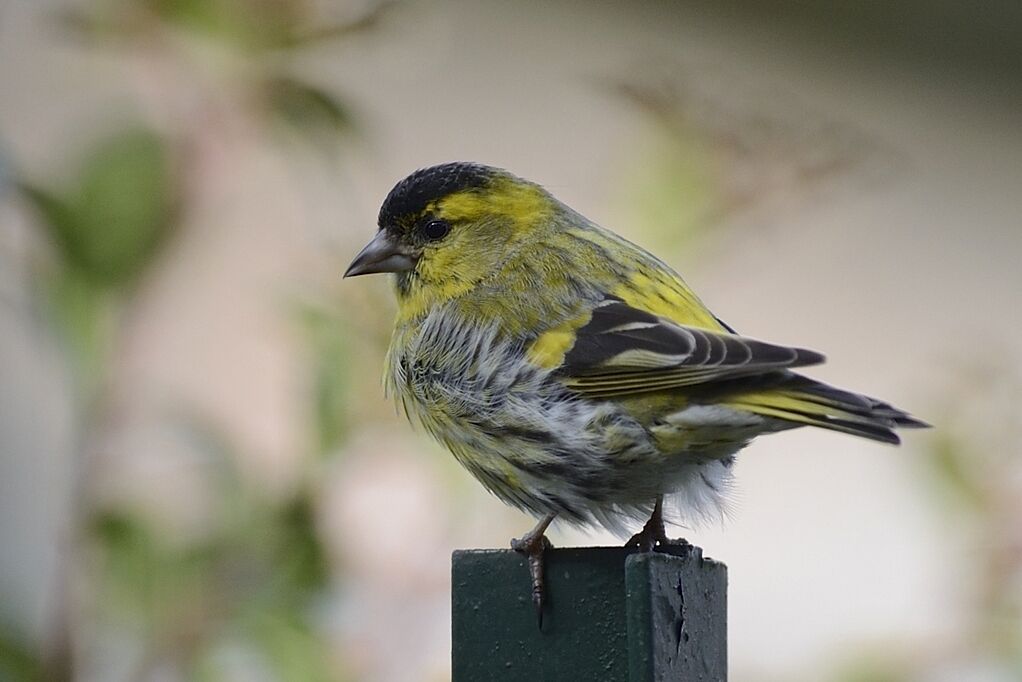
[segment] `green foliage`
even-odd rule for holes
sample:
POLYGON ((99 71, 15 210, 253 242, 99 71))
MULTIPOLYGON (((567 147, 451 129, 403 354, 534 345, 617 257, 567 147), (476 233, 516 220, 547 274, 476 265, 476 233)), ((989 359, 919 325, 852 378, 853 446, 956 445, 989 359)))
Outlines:
MULTIPOLYGON (((92 489, 79 490, 72 546, 79 551, 65 573, 79 599, 62 606, 54 650, 46 652, 48 672, 71 680, 81 652, 63 649, 68 642, 118 641, 131 661, 131 679, 148 679, 157 668, 198 680, 238 679, 237 653, 258 669, 259 678, 316 682, 339 679, 339 664, 328 648, 320 613, 333 574, 316 529, 316 480, 309 475, 283 500, 255 489, 235 465, 247 459, 211 430, 193 429, 195 451, 210 456, 203 480, 212 490, 214 509, 200 536, 180 536, 145 509, 114 500, 97 507, 92 489)), ((34 213, 53 255, 36 272, 40 298, 70 351, 70 367, 82 390, 75 396, 85 448, 103 447, 118 406, 107 389, 118 382, 109 359, 122 332, 125 309, 142 304, 139 285, 174 236, 186 197, 175 149, 200 150, 212 138, 208 126, 222 122, 201 116, 178 121, 173 141, 143 124, 122 127, 88 145, 81 159, 63 172, 62 181, 21 177, 11 183, 34 213)), ((306 81, 287 59, 294 51, 375 28, 391 5, 388 1, 339 21, 324 21, 317 15, 322 6, 302 0, 92 0, 71 5, 58 17, 83 46, 121 49, 127 59, 141 55, 196 87, 186 93, 189 110, 231 110, 226 119, 261 123, 264 135, 285 130, 284 144, 304 139, 324 148, 356 129, 347 103, 326 89, 306 81)), ((335 313, 318 311, 305 314, 314 410, 309 421, 317 455, 336 452, 347 435, 348 384, 345 331, 335 313)), ((21 640, 0 631, 0 682, 41 679, 42 663, 21 640)), ((84 658, 101 678, 112 661, 89 651, 84 658)), ((88 470, 103 458, 83 457, 83 481, 101 480, 103 472, 88 470)), ((190 425, 209 423, 201 414, 190 425)), ((201 152, 188 160, 204 161, 201 152)))
POLYGON ((162 628, 170 628, 190 618, 189 610, 197 607, 215 609, 215 601, 204 599, 204 579, 215 563, 215 553, 209 544, 176 548, 166 541, 160 532, 136 514, 123 510, 100 513, 92 522, 92 535, 101 553, 104 603, 106 607, 131 617, 132 625, 145 627, 147 636, 159 636, 162 628))
POLYGON ((220 654, 225 647, 240 646, 254 653, 261 666, 275 673, 275 680, 334 680, 327 648, 317 628, 315 603, 322 598, 331 578, 325 550, 315 530, 312 491, 303 488, 284 501, 273 501, 246 485, 224 453, 212 453, 216 472, 210 478, 220 483, 215 495, 223 508, 210 532, 198 539, 179 538, 135 509, 111 509, 95 515, 90 535, 99 558, 99 594, 104 611, 123 627, 141 634, 147 650, 144 661, 167 653, 192 668, 196 679, 220 679, 220 654))
POLYGON ((270 668, 279 680, 306 682, 327 682, 337 678, 328 665, 330 658, 326 643, 318 637, 305 621, 287 618, 288 613, 253 612, 244 624, 244 632, 267 660, 270 668))
POLYGON ((37 652, 33 650, 27 638, 21 636, 9 629, 0 626, 0 682, 35 682, 43 680, 43 666, 37 652))
POLYGON ((174 199, 172 171, 165 141, 153 131, 142 128, 129 128, 103 140, 90 150, 70 186, 64 189, 43 188, 27 181, 20 182, 23 195, 34 207, 63 264, 74 271, 83 282, 100 287, 116 287, 131 284, 150 261, 166 237, 173 222, 174 199))
POLYGON ((52 319, 69 349, 84 404, 91 403, 101 383, 114 332, 118 302, 130 292, 172 233, 176 222, 176 181, 166 140, 146 127, 136 126, 120 130, 92 145, 68 181, 45 186, 23 178, 16 182, 23 198, 36 211, 39 226, 52 246, 55 267, 41 271, 38 283, 52 319))
POLYGON ((144 0, 150 10, 163 19, 251 49, 277 44, 292 32, 301 15, 301 3, 283 1, 271 2, 247 0, 144 0))
POLYGON ((351 132, 354 128, 353 117, 341 101, 326 90, 289 76, 269 77, 265 84, 266 108, 276 121, 318 143, 329 142, 340 134, 351 132))
POLYGON ((297 48, 340 38, 377 27, 394 2, 382 2, 350 20, 328 23, 314 20, 311 3, 301 0, 104 0, 63 12, 61 17, 63 25, 82 36, 119 40, 142 37, 162 24, 198 35, 249 54, 297 48))

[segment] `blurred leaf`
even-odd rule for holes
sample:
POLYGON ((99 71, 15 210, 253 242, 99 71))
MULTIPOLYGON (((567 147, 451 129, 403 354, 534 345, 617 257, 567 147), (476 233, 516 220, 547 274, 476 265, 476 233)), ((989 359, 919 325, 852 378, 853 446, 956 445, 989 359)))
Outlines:
POLYGON ((264 611, 252 615, 246 623, 246 631, 263 655, 267 657, 280 680, 299 682, 329 682, 335 678, 330 665, 330 657, 325 641, 312 630, 307 622, 280 612, 264 611))
POLYGON ((301 494, 282 508, 279 517, 284 531, 280 551, 279 564, 294 587, 303 592, 314 591, 326 587, 330 572, 326 551, 317 533, 313 505, 308 495, 301 494))
POLYGON ((80 37, 113 42, 143 39, 163 26, 173 26, 211 39, 245 48, 279 43, 290 33, 297 18, 298 2, 282 0, 109 0, 76 7, 64 8, 57 15, 59 24, 80 37))
POLYGON ((21 194, 38 213, 59 251, 63 254, 73 253, 78 250, 74 211, 69 202, 49 191, 22 180, 18 185, 21 194))
POLYGON ((320 24, 314 22, 312 5, 304 0, 109 0, 84 7, 63 8, 57 16, 60 25, 81 37, 114 41, 144 38, 163 24, 176 27, 217 42, 250 52, 293 49, 338 39, 375 28, 395 2, 382 2, 350 21, 320 24))
POLYGON ((92 270, 101 278, 112 283, 132 277, 146 264, 165 235, 171 216, 171 179, 167 150, 161 137, 150 131, 136 128, 112 137, 95 148, 83 167, 75 203, 81 237, 81 259, 87 271, 92 270))
POLYGON ((36 652, 28 641, 5 628, 0 628, 0 682, 35 682, 43 680, 43 663, 36 652))
POLYGON ((361 16, 352 21, 317 26, 309 29, 300 29, 293 31, 279 47, 301 47, 339 39, 378 28, 389 12, 399 4, 395 0, 389 0, 377 4, 361 16))
POLYGON ((245 48, 257 48, 282 42, 300 20, 305 3, 297 0, 145 0, 161 17, 245 48))
POLYGON ((268 109, 279 120, 298 132, 308 135, 320 135, 325 134, 332 136, 350 131, 353 127, 353 119, 349 111, 330 93, 318 87, 291 77, 282 76, 271 79, 267 82, 265 92, 268 109))
MULTIPOLYGON (((238 11, 243 4, 253 5, 257 3, 226 2, 222 0, 142 0, 141 4, 148 6, 151 10, 165 19, 207 30, 223 30, 234 22, 241 21, 240 17, 243 13, 238 11)), ((280 7, 286 7, 289 3, 283 2, 273 3, 280 7)), ((265 6, 269 3, 258 3, 265 6)))
POLYGON ((113 286, 130 284, 148 263, 168 233, 173 218, 172 177, 165 143, 159 135, 144 129, 130 129, 103 140, 90 151, 80 169, 72 190, 63 193, 43 188, 28 182, 21 182, 22 193, 39 214, 63 262, 78 271, 88 280, 98 285, 113 286))
POLYGON ((322 24, 314 24, 311 5, 303 0, 146 0, 159 14, 169 20, 221 38, 253 51, 292 49, 338 39, 375 28, 395 2, 382 2, 351 21, 322 24))
POLYGON ((279 680, 330 680, 328 654, 315 631, 314 608, 331 576, 326 552, 317 533, 313 499, 306 488, 281 501, 263 495, 236 470, 234 447, 213 428, 194 428, 204 422, 196 421, 189 429, 210 452, 211 478, 219 484, 215 494, 222 507, 220 521, 202 538, 175 538, 137 510, 121 509, 99 514, 92 530, 100 553, 104 588, 101 603, 128 618, 128 625, 136 629, 141 625, 146 647, 158 651, 167 646, 177 647, 175 657, 188 661, 198 679, 220 679, 223 662, 217 658, 227 644, 241 636, 259 655, 248 662, 259 665, 259 659, 276 672, 279 680), (180 650, 180 642, 188 642, 187 650, 180 650))
POLYGON ((150 636, 158 638, 160 634, 174 632, 192 623, 206 622, 217 609, 220 593, 210 581, 220 549, 205 543, 176 547, 161 536, 158 530, 137 515, 121 510, 100 514, 93 523, 94 536, 103 552, 104 601, 107 605, 134 619, 140 619, 150 630, 150 636))
POLYGON ((230 575, 228 582, 234 608, 242 612, 270 610, 305 614, 322 588, 327 585, 329 570, 326 552, 317 534, 311 503, 306 493, 302 492, 282 505, 259 498, 250 498, 246 516, 215 541, 231 548, 219 570, 221 580, 230 575))

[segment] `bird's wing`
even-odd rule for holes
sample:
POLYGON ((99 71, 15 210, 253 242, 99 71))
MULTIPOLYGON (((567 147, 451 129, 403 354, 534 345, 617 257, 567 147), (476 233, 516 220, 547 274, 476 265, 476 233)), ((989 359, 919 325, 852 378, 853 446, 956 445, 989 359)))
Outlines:
POLYGON ((608 296, 593 308, 588 320, 574 331, 574 342, 565 353, 556 373, 566 386, 583 394, 602 397, 710 384, 714 382, 820 363, 825 358, 815 351, 775 345, 719 331, 681 325, 661 316, 630 306, 619 298, 608 296))

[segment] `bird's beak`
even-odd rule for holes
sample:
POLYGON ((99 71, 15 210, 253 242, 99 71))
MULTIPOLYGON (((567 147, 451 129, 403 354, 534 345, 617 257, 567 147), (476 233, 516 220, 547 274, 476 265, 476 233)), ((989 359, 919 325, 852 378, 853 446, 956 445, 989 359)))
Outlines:
POLYGON ((415 267, 416 259, 413 253, 406 247, 397 242, 387 230, 381 229, 376 235, 357 255, 348 267, 343 276, 347 277, 368 274, 390 272, 394 273, 411 270, 415 267))

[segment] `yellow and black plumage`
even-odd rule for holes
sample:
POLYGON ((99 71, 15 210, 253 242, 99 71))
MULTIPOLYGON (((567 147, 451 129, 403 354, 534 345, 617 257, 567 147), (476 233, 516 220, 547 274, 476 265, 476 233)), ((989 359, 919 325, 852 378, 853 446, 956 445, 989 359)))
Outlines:
POLYGON ((667 494, 681 515, 704 516, 722 511, 735 453, 757 435, 810 425, 897 444, 896 428, 924 425, 887 403, 828 386, 791 370, 824 361, 820 353, 762 342, 738 335, 708 310, 677 273, 648 252, 579 215, 539 186, 499 169, 472 163, 450 163, 417 171, 396 185, 382 205, 376 238, 354 259, 345 276, 375 272, 395 272, 398 313, 387 362, 387 386, 409 415, 452 451, 462 464, 498 498, 543 519, 521 546, 538 557, 546 526, 554 516, 578 524, 598 523, 617 531, 652 513, 651 523, 632 540, 647 547, 664 539, 660 501, 667 494))

